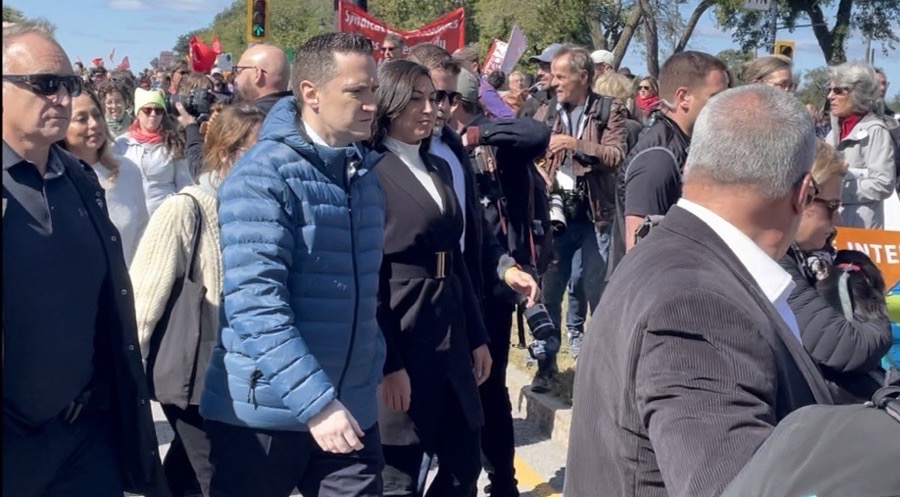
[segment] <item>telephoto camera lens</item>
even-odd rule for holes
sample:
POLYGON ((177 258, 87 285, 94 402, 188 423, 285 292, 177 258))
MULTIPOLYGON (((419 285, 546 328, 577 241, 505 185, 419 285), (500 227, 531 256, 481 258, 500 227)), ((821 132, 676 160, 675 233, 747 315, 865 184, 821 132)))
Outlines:
POLYGON ((533 337, 537 340, 545 340, 554 335, 555 327, 551 318, 544 304, 536 304, 531 307, 526 309, 523 314, 533 337))
POLYGON ((567 226, 565 204, 562 195, 557 193, 549 195, 550 204, 549 209, 549 215, 552 229, 557 233, 561 233, 565 231, 567 226))

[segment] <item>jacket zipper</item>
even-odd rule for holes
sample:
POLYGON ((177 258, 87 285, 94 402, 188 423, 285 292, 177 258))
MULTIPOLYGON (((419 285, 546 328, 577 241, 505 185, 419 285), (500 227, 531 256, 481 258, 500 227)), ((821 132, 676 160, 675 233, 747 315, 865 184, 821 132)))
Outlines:
POLYGON ((350 171, 344 171, 344 182, 347 195, 347 204, 350 221, 350 231, 351 253, 352 266, 354 283, 354 296, 352 324, 350 341, 344 366, 340 376, 337 388, 337 399, 341 398, 342 389, 346 374, 350 364, 355 343, 357 331, 359 292, 358 270, 356 256, 354 223, 353 221, 352 198, 350 180, 350 176, 356 174, 356 162, 351 160, 348 165, 350 166, 350 171))

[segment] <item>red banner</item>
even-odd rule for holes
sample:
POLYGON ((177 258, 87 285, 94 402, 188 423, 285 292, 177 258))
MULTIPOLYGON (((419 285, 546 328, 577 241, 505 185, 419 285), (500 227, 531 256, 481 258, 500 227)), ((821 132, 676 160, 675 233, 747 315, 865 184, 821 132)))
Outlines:
POLYGON ((440 46, 451 53, 464 46, 464 27, 465 17, 463 8, 456 9, 415 30, 407 31, 395 29, 356 6, 346 4, 340 0, 338 14, 338 32, 359 32, 374 42, 375 46, 374 56, 377 61, 381 59, 381 45, 387 33, 395 33, 404 40, 404 57, 408 52, 410 48, 420 43, 432 43, 440 46))

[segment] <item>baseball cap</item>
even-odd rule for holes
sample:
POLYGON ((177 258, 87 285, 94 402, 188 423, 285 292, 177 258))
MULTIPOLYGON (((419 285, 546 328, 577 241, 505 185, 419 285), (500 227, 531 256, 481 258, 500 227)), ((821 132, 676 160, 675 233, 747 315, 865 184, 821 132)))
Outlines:
POLYGON ((220 68, 216 67, 217 68, 213 68, 210 73, 212 75, 218 74, 222 74, 223 72, 224 71, 220 68))
POLYGON ((598 50, 593 52, 590 56, 592 61, 595 65, 600 64, 607 64, 614 67, 615 58, 613 53, 609 51, 605 50, 598 50))
POLYGON ((623 67, 618 70, 618 74, 622 75, 630 79, 634 79, 636 76, 629 70, 631 69, 627 67, 623 67))
POLYGON ((553 58, 557 52, 561 49, 563 45, 559 43, 552 43, 543 50, 540 55, 530 57, 528 60, 529 63, 537 63, 541 62, 546 63, 551 63, 553 58))
POLYGON ((462 68, 457 79, 457 90, 460 94, 462 100, 471 103, 477 103, 479 100, 479 79, 471 72, 462 68))

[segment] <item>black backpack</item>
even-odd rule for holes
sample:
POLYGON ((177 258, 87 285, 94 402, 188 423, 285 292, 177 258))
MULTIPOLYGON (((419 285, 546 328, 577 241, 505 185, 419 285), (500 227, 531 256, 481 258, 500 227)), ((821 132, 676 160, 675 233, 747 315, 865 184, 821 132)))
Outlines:
POLYGON ((801 497, 814 496, 881 497, 900 497, 900 387, 885 387, 876 392, 871 401, 864 404, 835 406, 831 405, 815 405, 801 408, 783 419, 738 475, 724 491, 721 497, 801 497))

